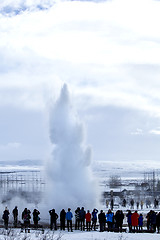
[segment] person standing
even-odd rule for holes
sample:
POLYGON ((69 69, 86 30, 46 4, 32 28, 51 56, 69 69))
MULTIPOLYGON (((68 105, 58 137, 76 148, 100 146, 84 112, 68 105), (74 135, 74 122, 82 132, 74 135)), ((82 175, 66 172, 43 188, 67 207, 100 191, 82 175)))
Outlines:
POLYGON ((30 217, 31 211, 28 209, 26 207, 22 213, 22 218, 24 222, 24 227, 26 227, 24 228, 29 227, 30 223, 31 215, 30 217))
POLYGON ((89 210, 88 210, 85 216, 86 221, 86 225, 87 231, 90 231, 91 229, 91 214, 89 210))
POLYGON ((101 210, 98 216, 100 227, 100 232, 104 232, 105 230, 106 217, 104 212, 102 211, 104 210, 101 210))
POLYGON ((54 226, 54 230, 57 230, 57 222, 58 216, 56 212, 55 213, 55 209, 53 209, 49 211, 50 217, 50 228, 52 231, 53 228, 53 224, 54 226))
POLYGON ((73 215, 70 208, 68 208, 68 212, 66 214, 67 225, 68 231, 68 233, 70 229, 72 233, 73 232, 72 227, 72 221, 73 215))
POLYGON ((116 225, 117 230, 122 232, 122 227, 123 223, 124 215, 122 210, 117 210, 117 211, 115 215, 116 225))
POLYGON ((98 210, 97 209, 93 209, 92 214, 92 223, 91 230, 93 227, 95 232, 96 230, 97 216, 98 210))
POLYGON ((138 233, 138 223, 139 215, 136 210, 132 215, 131 217, 132 227, 133 227, 135 232, 135 229, 138 233))
POLYGON ((109 231, 114 228, 113 227, 114 213, 110 210, 112 209, 109 209, 106 215, 107 223, 108 227, 108 231, 109 231))
POLYGON ((143 229, 143 215, 141 213, 138 220, 139 232, 141 231, 142 233, 143 229))
POLYGON ((83 206, 79 212, 80 221, 81 231, 85 231, 85 217, 86 213, 83 206))
POLYGON ((33 214, 33 220, 35 228, 38 228, 38 222, 40 219, 39 214, 41 213, 36 209, 34 209, 33 214))
POLYGON ((75 211, 75 230, 79 230, 80 222, 80 216, 79 211, 80 213, 80 209, 78 206, 77 209, 75 211))
POLYGON ((18 209, 16 205, 12 212, 14 220, 14 227, 16 228, 17 227, 18 219, 18 209))
POLYGON ((158 233, 159 233, 160 227, 160 212, 159 212, 156 217, 156 224, 158 233))
POLYGON ((60 228, 61 230, 65 230, 65 223, 66 213, 64 209, 62 209, 60 213, 60 228))
POLYGON ((10 214, 8 209, 6 208, 8 207, 6 207, 3 213, 3 214, 4 225, 5 229, 9 229, 8 228, 9 214, 10 214))
POLYGON ((126 214, 128 224, 129 232, 132 232, 132 224, 131 219, 132 213, 129 209, 127 214, 127 216, 126 214))

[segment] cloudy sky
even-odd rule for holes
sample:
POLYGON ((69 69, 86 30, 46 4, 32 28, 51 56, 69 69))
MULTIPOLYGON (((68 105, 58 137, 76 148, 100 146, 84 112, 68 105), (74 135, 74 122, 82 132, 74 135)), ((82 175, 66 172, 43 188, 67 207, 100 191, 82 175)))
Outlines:
POLYGON ((64 83, 67 83, 75 109, 86 127, 86 142, 93 147, 93 160, 145 161, 143 160, 159 161, 160 155, 160 52, 160 33, 159 29, 160 17, 160 0, 118 0, 98 1, 40 0, 0 0, 0 160, 43 159, 49 154, 48 109, 49 105, 56 100, 64 83))

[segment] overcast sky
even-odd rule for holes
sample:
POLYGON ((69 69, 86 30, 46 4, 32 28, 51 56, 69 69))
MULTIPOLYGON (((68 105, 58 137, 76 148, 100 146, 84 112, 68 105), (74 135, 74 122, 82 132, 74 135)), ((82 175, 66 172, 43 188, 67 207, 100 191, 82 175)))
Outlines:
POLYGON ((50 154, 48 124, 48 105, 56 100, 64 83, 67 83, 72 99, 75 108, 86 127, 86 142, 92 146, 94 160, 137 161, 152 160, 159 161, 160 157, 160 33, 159 29, 160 17, 160 1, 148 0, 70 1, 37 0, 0 0, 0 160, 44 159, 50 154))

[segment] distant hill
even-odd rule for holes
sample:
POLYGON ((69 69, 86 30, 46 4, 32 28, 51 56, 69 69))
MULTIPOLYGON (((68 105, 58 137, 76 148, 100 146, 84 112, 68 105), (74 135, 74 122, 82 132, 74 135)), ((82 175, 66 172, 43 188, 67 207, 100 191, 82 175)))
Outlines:
POLYGON ((10 165, 13 166, 41 166, 42 164, 42 160, 38 160, 24 159, 26 160, 12 161, 14 160, 6 161, 0 161, 0 166, 10 165))

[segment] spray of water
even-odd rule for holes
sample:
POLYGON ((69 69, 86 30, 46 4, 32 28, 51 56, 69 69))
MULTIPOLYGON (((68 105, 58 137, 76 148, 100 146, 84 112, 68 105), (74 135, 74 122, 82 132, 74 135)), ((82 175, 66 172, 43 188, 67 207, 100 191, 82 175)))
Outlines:
POLYGON ((73 109, 70 99, 69 91, 65 83, 61 90, 61 93, 59 98, 51 109, 50 114, 50 138, 53 148, 52 155, 49 163, 47 172, 48 178, 48 206, 53 207, 59 210, 63 208, 67 208, 70 207, 74 209, 78 206, 83 206, 89 209, 95 207, 96 201, 96 191, 95 182, 93 179, 90 166, 91 156, 91 147, 86 146, 85 142, 84 131, 84 127, 73 109))

